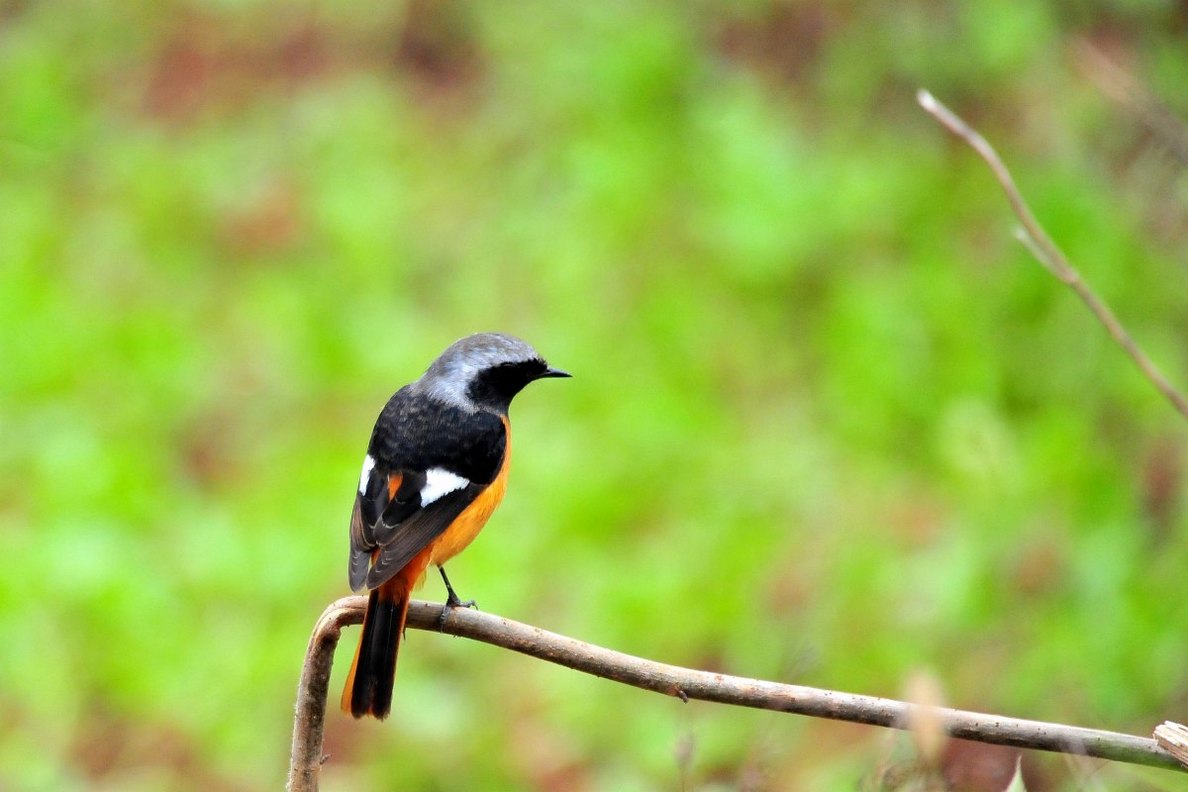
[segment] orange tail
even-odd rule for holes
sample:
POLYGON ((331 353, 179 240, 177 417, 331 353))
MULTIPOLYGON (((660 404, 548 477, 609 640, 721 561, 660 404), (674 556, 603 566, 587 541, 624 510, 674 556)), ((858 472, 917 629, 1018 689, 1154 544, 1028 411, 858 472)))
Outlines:
POLYGON ((390 713, 397 656, 406 621, 411 585, 399 574, 371 592, 364 620, 362 634, 344 689, 341 702, 342 709, 357 718, 369 715, 382 720, 390 713))

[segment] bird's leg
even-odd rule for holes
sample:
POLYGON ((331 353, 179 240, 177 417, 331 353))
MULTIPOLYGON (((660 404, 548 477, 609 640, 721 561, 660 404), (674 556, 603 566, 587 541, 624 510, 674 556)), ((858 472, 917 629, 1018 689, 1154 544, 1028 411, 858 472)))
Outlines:
POLYGON ((439 627, 443 626, 448 610, 459 607, 468 608, 476 608, 476 603, 474 599, 463 601, 459 598, 453 588, 446 574, 443 566, 439 566, 439 571, 447 590, 447 598, 442 611, 439 617, 439 627))

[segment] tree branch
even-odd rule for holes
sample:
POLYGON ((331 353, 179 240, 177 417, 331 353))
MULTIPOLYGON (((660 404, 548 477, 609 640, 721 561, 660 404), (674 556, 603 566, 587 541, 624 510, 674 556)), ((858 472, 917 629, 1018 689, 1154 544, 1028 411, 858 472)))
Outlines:
POLYGON ((364 597, 346 597, 335 601, 324 610, 312 633, 304 661, 297 695, 289 777, 286 787, 289 792, 316 792, 321 766, 327 758, 323 753, 324 723, 329 684, 335 650, 343 627, 362 623, 368 600, 364 597))
POLYGON ((921 107, 940 123, 968 144, 987 163, 1004 192, 1013 211, 1022 226, 1015 235, 1048 271, 1074 291, 1114 339, 1139 368, 1143 375, 1155 386, 1184 418, 1188 419, 1188 400, 1171 385, 1158 368, 1137 345, 1110 309, 1085 282, 1037 221, 1018 189, 1008 169, 985 138, 924 89, 917 92, 917 100, 921 107))
MULTIPOLYGON (((459 608, 446 611, 444 623, 440 622, 444 606, 415 600, 410 605, 407 625, 414 628, 441 632, 484 642, 583 672, 689 701, 695 699, 901 729, 909 728, 918 706, 894 700, 726 675, 659 663, 603 648, 488 613, 459 608)), ((1173 755, 1157 745, 1153 739, 1119 733, 942 708, 929 708, 930 715, 940 721, 949 736, 1001 745, 1074 754, 1185 771, 1173 755)), ((322 751, 326 699, 333 655, 342 627, 362 622, 366 606, 366 597, 347 597, 332 603, 320 617, 311 638, 298 692, 288 790, 292 792, 314 792, 324 757, 322 751)))

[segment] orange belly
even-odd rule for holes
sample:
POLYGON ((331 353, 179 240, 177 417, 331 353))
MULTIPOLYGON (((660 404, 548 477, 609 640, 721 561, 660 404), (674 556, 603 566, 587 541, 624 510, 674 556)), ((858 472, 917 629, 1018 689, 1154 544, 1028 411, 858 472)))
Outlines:
POLYGON ((455 520, 450 527, 430 544, 429 562, 440 566, 462 551, 473 541, 501 502, 505 494, 511 454, 511 435, 509 420, 505 415, 502 419, 505 430, 505 446, 503 464, 496 478, 455 520))

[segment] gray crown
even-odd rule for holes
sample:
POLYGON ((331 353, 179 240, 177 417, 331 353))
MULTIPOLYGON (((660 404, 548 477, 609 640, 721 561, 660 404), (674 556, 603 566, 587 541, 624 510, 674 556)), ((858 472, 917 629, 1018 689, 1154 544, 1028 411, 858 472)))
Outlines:
POLYGON ((433 397, 473 410, 475 406, 467 396, 468 389, 475 376, 482 371, 503 364, 523 362, 542 359, 530 344, 513 336, 496 333, 478 333, 460 339, 447 348, 430 366, 422 377, 413 384, 414 388, 433 397))

